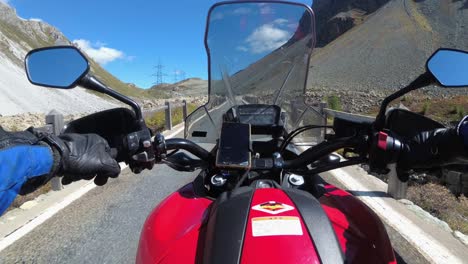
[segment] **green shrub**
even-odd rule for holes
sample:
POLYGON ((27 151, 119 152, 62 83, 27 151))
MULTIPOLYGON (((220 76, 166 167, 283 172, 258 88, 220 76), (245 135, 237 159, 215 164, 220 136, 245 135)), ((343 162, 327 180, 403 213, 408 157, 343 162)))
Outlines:
POLYGON ((422 109, 421 114, 426 115, 428 112, 430 108, 430 103, 431 102, 427 101, 425 102, 424 103, 422 109))
POLYGON ((328 107, 333 110, 340 111, 342 110, 342 107, 340 99, 337 95, 331 95, 327 97, 327 99, 328 107))
POLYGON ((465 116, 465 112, 463 107, 461 105, 457 105, 456 108, 456 115, 458 119, 459 120, 460 120, 465 116))
MULTIPOLYGON (((165 111, 160 111, 151 116, 146 118, 145 121, 148 127, 154 131, 161 131, 166 130, 165 115, 165 111)), ((177 107, 179 108, 173 108, 172 111, 172 122, 174 126, 183 122, 183 114, 182 107, 177 107)), ((187 113, 189 114, 195 110, 198 106, 195 104, 188 103, 190 104, 187 104, 187 113)))

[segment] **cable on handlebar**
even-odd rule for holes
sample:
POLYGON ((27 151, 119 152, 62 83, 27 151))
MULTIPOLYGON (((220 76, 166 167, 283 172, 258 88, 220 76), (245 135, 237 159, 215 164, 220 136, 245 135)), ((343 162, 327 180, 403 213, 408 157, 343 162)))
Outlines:
POLYGON ((353 147, 357 147, 361 145, 365 140, 361 137, 347 137, 345 138, 339 138, 332 141, 326 141, 319 144, 313 147, 308 149, 300 154, 298 158, 291 160, 284 161, 283 168, 284 169, 300 168, 308 165, 317 160, 323 156, 330 154, 332 152, 342 148, 353 147))
POLYGON ((333 164, 321 166, 307 171, 299 171, 289 170, 286 172, 288 172, 303 176, 311 176, 327 171, 339 168, 355 165, 363 163, 367 161, 367 160, 368 159, 359 157, 360 158, 354 158, 341 162, 337 164, 333 164))
POLYGON ((281 153, 284 152, 284 151, 288 145, 292 140, 295 137, 299 134, 307 130, 323 128, 334 128, 330 126, 323 126, 311 125, 307 125, 309 126, 305 126, 298 128, 287 135, 285 139, 281 145, 279 149, 280 154, 281 153))
POLYGON ((250 170, 248 170, 250 169, 246 170, 242 176, 241 176, 239 181, 237 183, 234 188, 235 189, 239 188, 248 177, 249 175, 250 170))

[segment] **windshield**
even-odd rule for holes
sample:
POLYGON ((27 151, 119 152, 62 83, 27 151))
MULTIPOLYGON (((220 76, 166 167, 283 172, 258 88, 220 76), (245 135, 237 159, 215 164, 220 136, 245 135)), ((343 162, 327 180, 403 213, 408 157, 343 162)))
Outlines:
MULTIPOLYGON (((305 5, 288 3, 252 3, 233 2, 216 5, 209 12, 205 42, 209 59, 209 102, 190 115, 186 121, 186 137, 196 142, 203 143, 215 143, 219 136, 223 114, 232 107, 245 104, 259 104, 276 105, 281 107, 286 130, 289 132, 301 126, 312 124, 320 125, 324 123, 324 119, 319 110, 319 106, 307 106, 304 101, 304 94, 309 64, 309 58, 315 43, 315 30, 312 10, 305 5)), ((308 143, 316 143, 321 140, 323 135, 320 130, 297 137, 297 142, 308 143)))

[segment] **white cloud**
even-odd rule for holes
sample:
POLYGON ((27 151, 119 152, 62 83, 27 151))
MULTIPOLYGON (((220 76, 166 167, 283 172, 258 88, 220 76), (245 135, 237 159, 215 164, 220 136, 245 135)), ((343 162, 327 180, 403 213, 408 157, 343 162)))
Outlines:
POLYGON ((30 18, 27 20, 31 21, 38 22, 43 22, 43 20, 39 18, 30 18))
POLYGON ((90 41, 82 39, 77 39, 72 42, 77 46, 84 52, 99 64, 104 65, 115 60, 120 59, 128 58, 135 59, 132 56, 126 57, 123 52, 116 49, 110 48, 105 46, 105 43, 99 42, 92 44, 90 41))
POLYGON ((8 5, 9 5, 10 0, 0 0, 0 2, 5 4, 8 5))
POLYGON ((285 25, 284 24, 288 23, 288 20, 283 18, 279 18, 275 20, 274 19, 273 24, 281 25, 285 25))
POLYGON ((265 24, 254 30, 254 31, 245 41, 250 47, 249 51, 255 54, 272 51, 278 48, 287 42, 290 34, 287 31, 277 28, 272 24, 265 24))

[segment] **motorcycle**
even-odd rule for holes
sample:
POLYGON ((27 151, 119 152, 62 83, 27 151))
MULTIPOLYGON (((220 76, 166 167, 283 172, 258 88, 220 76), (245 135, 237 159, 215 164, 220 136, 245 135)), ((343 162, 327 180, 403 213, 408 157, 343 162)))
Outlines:
POLYGON ((153 135, 146 125, 140 107, 134 100, 112 90, 91 74, 87 57, 72 45, 35 49, 26 55, 25 64, 29 80, 36 85, 66 89, 79 86, 108 95, 131 107, 107 110, 72 121, 65 128, 63 133, 97 133, 108 141, 118 162, 126 162, 134 173, 153 168, 154 164, 165 164, 178 171, 200 171, 194 181, 171 194, 150 213, 143 227, 136 258, 138 263, 396 263, 392 246, 383 224, 377 215, 358 199, 349 193, 321 180, 318 173, 358 164, 369 164, 372 170, 385 172, 388 164, 396 162, 403 149, 403 139, 419 132, 444 127, 442 124, 410 111, 399 109, 386 110, 391 102, 411 91, 430 85, 450 87, 467 85, 468 53, 444 48, 436 51, 426 64, 427 71, 410 84, 384 100, 375 121, 342 115, 334 116, 333 126, 329 126, 317 107, 303 102, 311 53, 315 43, 314 14, 310 7, 302 4, 279 1, 236 1, 215 4, 209 11, 205 39, 209 65, 209 101, 186 118, 184 139, 166 139, 160 134, 153 135), (333 153, 340 149, 346 149, 344 158, 333 153))

